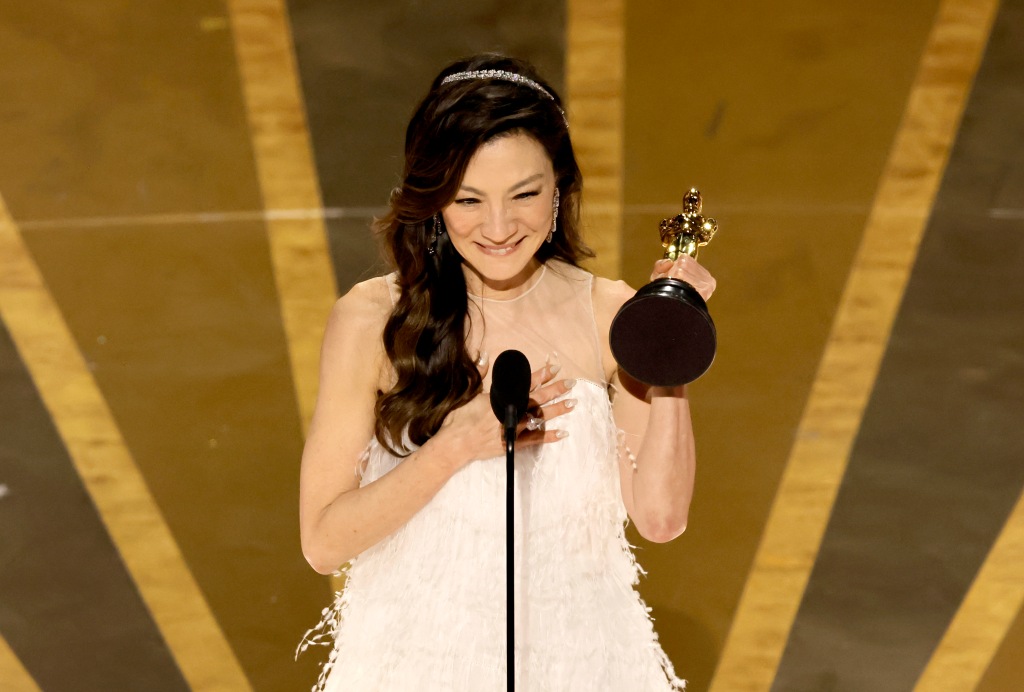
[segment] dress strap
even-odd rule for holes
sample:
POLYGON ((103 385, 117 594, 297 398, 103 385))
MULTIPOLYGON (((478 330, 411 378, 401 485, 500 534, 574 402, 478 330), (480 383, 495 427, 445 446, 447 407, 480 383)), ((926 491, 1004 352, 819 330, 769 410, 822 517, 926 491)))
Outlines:
POLYGON ((398 285, 398 273, 395 271, 380 278, 385 281, 393 309, 396 305, 400 294, 400 289, 398 285))
POLYGON ((603 360, 602 355, 604 351, 602 346, 603 340, 598 327, 596 319, 596 315, 593 301, 594 281, 594 275, 587 272, 586 277, 587 277, 583 302, 588 313, 593 343, 594 352, 599 368, 603 360))
POLYGON ((565 272, 575 279, 574 284, 578 302, 585 314, 586 329, 589 334, 593 356, 599 372, 602 376, 594 381, 603 381, 603 371, 601 367, 603 350, 602 346, 603 340, 597 324, 593 298, 595 279, 594 275, 584 269, 570 265, 562 265, 565 272))

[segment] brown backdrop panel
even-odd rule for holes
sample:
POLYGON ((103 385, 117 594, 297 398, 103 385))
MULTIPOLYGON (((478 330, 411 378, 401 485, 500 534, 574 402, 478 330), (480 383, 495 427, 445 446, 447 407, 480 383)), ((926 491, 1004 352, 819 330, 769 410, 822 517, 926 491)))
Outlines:
POLYGON ((687 535, 668 546, 644 546, 639 559, 651 572, 642 589, 655 614, 665 647, 696 690, 707 688, 738 600, 830 327, 832 318, 936 8, 936 0, 921 0, 896 6, 876 0, 864 5, 822 5, 804 0, 788 0, 765 12, 743 12, 725 5, 679 6, 668 1, 627 5, 624 277, 635 285, 644 283, 659 252, 656 221, 679 211, 682 192, 693 184, 703 189, 707 213, 717 218, 722 231, 700 257, 719 278, 719 290, 710 305, 719 328, 720 354, 710 373, 692 387, 699 456, 696 496, 687 535))
POLYGON ((0 34, 0 88, 3 125, 0 129, 0 187, 16 220, 248 209, 259 208, 245 115, 237 82, 233 45, 219 0, 202 0, 154 5, 107 0, 85 3, 44 0, 28 3, 4 3, 0 34))
POLYGON ((65 448, 4 324, 0 321, 0 524, 4 536, 0 544, 0 632, 32 678, 45 690, 147 689, 156 692, 181 692, 188 687, 130 577, 65 448))
POLYGON ((1024 205, 1024 122, 1005 116, 1024 107, 1021 42, 1024 37, 1024 1, 1009 0, 997 14, 917 256, 826 533, 773 687, 788 692, 833 686, 839 689, 904 690, 913 687, 955 614, 1024 488, 1024 431, 1019 424, 1024 407, 1024 283, 1024 247, 1021 218, 1024 205))
POLYGON ((294 645, 326 599, 325 584, 305 565, 298 543, 296 497, 301 437, 263 226, 259 222, 89 230, 55 229, 26 233, 26 239, 41 268, 151 490, 188 563, 234 649, 257 689, 283 689, 310 679, 312 660, 306 659, 301 669, 290 662, 294 645))
POLYGON ((205 223, 196 213, 257 212, 261 205, 231 34, 222 1, 198 0, 154 6, 109 0, 73 4, 46 1, 6 5, 0 31, 1 80, 0 188, 110 406, 129 447, 217 619, 257 689, 286 689, 314 678, 311 657, 297 666, 290 661, 294 644, 327 599, 325 584, 303 562, 297 542, 297 470, 301 435, 263 223, 205 223), (182 214, 177 225, 153 215, 182 214))
POLYGON ((1018 613, 985 674, 975 692, 1002 692, 1020 687, 1024 681, 1024 659, 1020 655, 1024 648, 1024 607, 1018 613))

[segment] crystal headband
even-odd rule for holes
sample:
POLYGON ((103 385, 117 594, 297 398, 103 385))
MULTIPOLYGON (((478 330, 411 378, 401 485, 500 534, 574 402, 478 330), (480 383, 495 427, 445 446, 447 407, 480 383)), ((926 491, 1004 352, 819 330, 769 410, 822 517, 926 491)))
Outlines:
MULTIPOLYGON (((480 79, 493 79, 512 82, 530 87, 548 100, 555 101, 554 97, 550 92, 537 82, 520 74, 503 70, 487 69, 489 70, 477 70, 454 73, 443 78, 441 84, 448 84, 453 82, 480 79)), ((556 105, 568 128, 568 122, 564 110, 556 105)))

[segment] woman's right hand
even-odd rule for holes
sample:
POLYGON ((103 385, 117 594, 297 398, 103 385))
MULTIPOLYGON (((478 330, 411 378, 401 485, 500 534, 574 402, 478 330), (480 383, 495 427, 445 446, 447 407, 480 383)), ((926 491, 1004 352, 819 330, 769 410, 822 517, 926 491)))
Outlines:
MULTIPOLYGON (((489 459, 502 456, 505 451, 502 426, 496 418, 490 406, 490 393, 482 392, 467 404, 449 413, 438 432, 432 440, 446 445, 451 451, 457 469, 475 460, 489 459)), ((558 364, 550 364, 532 373, 529 411, 519 421, 516 449, 542 444, 556 442, 568 435, 567 431, 547 428, 547 422, 571 411, 576 403, 576 399, 566 398, 554 401, 571 390, 576 380, 554 380, 559 368, 558 364)))

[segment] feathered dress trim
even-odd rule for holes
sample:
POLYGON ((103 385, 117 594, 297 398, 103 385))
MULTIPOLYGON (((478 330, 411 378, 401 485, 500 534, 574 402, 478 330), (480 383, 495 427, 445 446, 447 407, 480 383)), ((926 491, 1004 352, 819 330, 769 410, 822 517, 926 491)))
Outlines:
MULTIPOLYGON (((617 435, 603 384, 581 381, 576 387, 577 408, 558 420, 571 434, 560 442, 518 452, 515 483, 516 687, 531 692, 600 691, 661 692, 684 689, 655 634, 648 609, 635 589, 641 573, 625 535, 626 513, 619 493, 617 435)), ((412 690, 445 692, 501 690, 506 688, 505 461, 501 458, 472 463, 458 472, 431 501, 403 527, 353 560, 346 572, 346 586, 299 645, 300 652, 312 645, 333 645, 314 691, 319 692, 378 692, 412 690)), ((402 462, 371 442, 362 484, 374 481, 402 462)))

